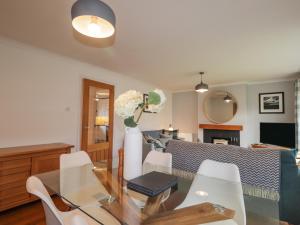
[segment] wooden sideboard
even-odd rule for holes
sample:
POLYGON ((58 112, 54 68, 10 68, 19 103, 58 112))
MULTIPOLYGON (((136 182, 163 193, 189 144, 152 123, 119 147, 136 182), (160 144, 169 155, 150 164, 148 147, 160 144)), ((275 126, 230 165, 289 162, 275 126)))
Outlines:
POLYGON ((73 146, 71 145, 60 143, 49 144, 5 148, 0 148, 0 212, 32 201, 38 199, 30 194, 26 191, 26 181, 28 177, 32 175, 49 171, 59 169, 59 155, 70 152, 73 146))

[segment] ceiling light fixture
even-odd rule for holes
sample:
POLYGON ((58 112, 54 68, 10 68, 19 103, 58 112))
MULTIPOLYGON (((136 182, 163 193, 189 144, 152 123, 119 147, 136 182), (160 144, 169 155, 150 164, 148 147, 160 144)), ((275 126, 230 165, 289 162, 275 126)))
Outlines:
POLYGON ((230 103, 232 100, 232 99, 228 94, 227 92, 227 94, 224 98, 224 100, 226 103, 230 103))
POLYGON ((208 84, 204 83, 203 84, 202 77, 204 73, 205 72, 201 72, 199 73, 201 76, 201 83, 197 84, 195 87, 195 91, 198 92, 203 93, 207 91, 208 91, 208 84))
POLYGON ((99 0, 77 0, 73 5, 71 11, 72 21, 72 25, 75 30, 84 35, 95 38, 106 38, 112 36, 115 32, 115 24, 116 20, 115 15, 112 9, 108 5, 103 2, 99 0))

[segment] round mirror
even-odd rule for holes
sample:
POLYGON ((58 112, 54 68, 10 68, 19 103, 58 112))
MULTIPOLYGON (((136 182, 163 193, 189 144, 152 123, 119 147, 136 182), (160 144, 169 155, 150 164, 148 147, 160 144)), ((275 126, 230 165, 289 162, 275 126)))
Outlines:
POLYGON ((204 101, 204 113, 208 120, 215 123, 224 123, 232 119, 235 115, 237 111, 237 102, 233 95, 227 92, 223 91, 216 91, 207 95, 204 101))

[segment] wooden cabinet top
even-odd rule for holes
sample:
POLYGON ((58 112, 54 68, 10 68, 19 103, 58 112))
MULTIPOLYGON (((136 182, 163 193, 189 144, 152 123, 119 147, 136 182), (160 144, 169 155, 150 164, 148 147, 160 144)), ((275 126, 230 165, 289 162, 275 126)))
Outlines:
POLYGON ((71 145, 62 143, 53 143, 49 144, 44 144, 38 145, 24 146, 14 147, 0 148, 0 157, 5 157, 21 155, 27 154, 40 153, 44 152, 59 149, 63 149, 72 148, 75 146, 71 145))

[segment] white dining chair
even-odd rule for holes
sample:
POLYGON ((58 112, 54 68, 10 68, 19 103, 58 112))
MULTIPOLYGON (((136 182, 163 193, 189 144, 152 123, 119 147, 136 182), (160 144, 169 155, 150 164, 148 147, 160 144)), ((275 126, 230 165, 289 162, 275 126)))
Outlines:
MULTIPOLYGON (((57 209, 45 187, 40 180, 40 179, 34 176, 32 176, 27 179, 26 188, 29 193, 34 195, 40 198, 42 202, 46 218, 46 224, 49 225, 100 225, 96 221, 77 209, 65 212, 60 211, 57 209)), ((120 223, 111 215, 103 209, 99 208, 98 211, 101 215, 104 221, 99 221, 106 225, 120 225, 120 223)))
POLYGON ((229 181, 239 183, 238 188, 239 188, 238 192, 240 193, 239 205, 236 206, 236 213, 235 220, 238 224, 239 225, 246 225, 246 216, 244 200, 242 188, 240 175, 239 168, 234 164, 228 163, 224 163, 212 160, 207 159, 202 162, 199 168, 197 173, 205 176, 212 177, 229 181))
POLYGON ((217 178, 230 181, 235 182, 241 183, 240 175, 238 167, 234 164, 228 163, 224 163, 212 160, 207 159, 202 162, 199 168, 197 173, 205 176, 217 178))
POLYGON ((156 170, 164 170, 160 172, 172 173, 172 155, 171 153, 167 153, 159 152, 155 150, 153 150, 149 152, 145 159, 143 163, 143 174, 148 173, 154 170, 155 168, 155 166, 157 166, 156 170), (147 166, 147 163, 154 166, 153 168, 147 166))
MULTIPOLYGON (((143 163, 143 174, 146 174, 151 172, 154 171, 162 172, 171 174, 172 172, 172 154, 168 153, 159 152, 155 150, 151 150, 146 157, 143 163)), ((136 192, 129 190, 126 191, 132 196, 132 199, 136 205, 140 208, 144 208, 147 198, 145 195, 137 194, 136 192)), ((164 193, 161 203, 165 202, 169 197, 170 195, 171 189, 167 189, 164 193)))
MULTIPOLYGON (((84 151, 79 151, 75 152, 66 154, 61 154, 60 157, 60 170, 74 167, 79 167, 87 164, 91 164, 92 162, 88 154, 84 151)), ((60 177, 61 181, 60 192, 63 193, 67 192, 64 190, 69 190, 69 188, 64 186, 66 186, 66 185, 64 181, 65 178, 62 176, 60 177)), ((62 198, 62 201, 67 205, 72 208, 74 206, 62 198)))
POLYGON ((75 215, 71 220, 71 225, 88 225, 86 222, 81 216, 75 215))
POLYGON ((198 170, 197 174, 204 176, 196 176, 185 199, 177 208, 182 208, 197 204, 206 202, 210 202, 214 204, 218 204, 235 210, 235 217, 232 219, 209 223, 205 223, 208 225, 246 225, 246 217, 243 193, 242 188, 239 170, 237 166, 233 164, 228 163, 224 163, 212 160, 204 160, 201 164, 198 170), (212 180, 208 178, 217 178, 216 180, 212 180), (200 195, 196 194, 200 192, 200 195))
POLYGON ((77 167, 82 166, 87 164, 91 164, 92 162, 88 154, 84 151, 77 151, 77 152, 66 154, 62 154, 60 157, 60 169, 75 167, 77 167))
MULTIPOLYGON (((150 173, 148 172, 155 171, 162 172, 171 174, 172 172, 172 154, 170 153, 164 153, 153 150, 149 152, 145 159, 143 163, 143 174, 150 173)), ((169 198, 171 190, 172 189, 168 189, 168 190, 164 192, 164 195, 161 202, 164 202, 169 198)))

